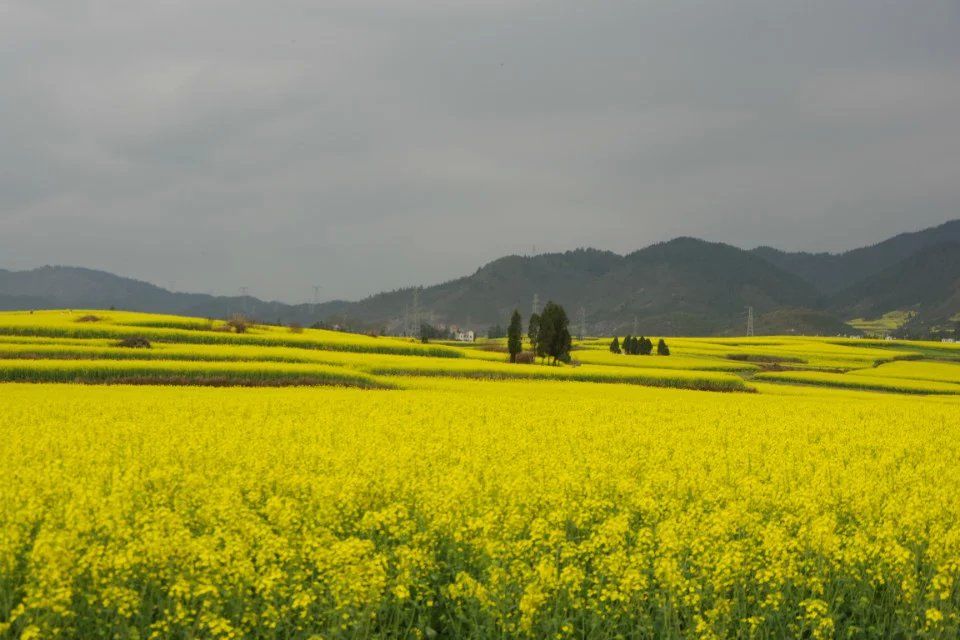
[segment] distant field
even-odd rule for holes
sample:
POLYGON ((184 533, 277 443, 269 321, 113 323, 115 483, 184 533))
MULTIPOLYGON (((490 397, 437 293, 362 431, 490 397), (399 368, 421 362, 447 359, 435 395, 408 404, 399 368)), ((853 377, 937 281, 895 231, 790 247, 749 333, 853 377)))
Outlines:
POLYGON ((459 350, 438 345, 424 345, 410 341, 388 338, 381 338, 316 329, 305 329, 300 333, 294 333, 283 327, 258 325, 247 332, 240 334, 223 331, 223 323, 209 323, 197 320, 160 316, 158 321, 150 314, 109 311, 75 311, 71 312, 41 311, 36 313, 16 312, 0 312, 0 335, 85 339, 118 338, 140 336, 160 342, 180 343, 280 346, 308 349, 351 351, 365 353, 390 353, 402 355, 428 355, 438 357, 458 357, 462 355, 459 350))
POLYGON ((873 375, 869 370, 844 374, 837 374, 821 372, 769 372, 761 373, 756 376, 757 380, 838 387, 851 389, 916 394, 960 394, 960 384, 925 380, 914 380, 882 375, 873 375))
POLYGON ((682 355, 660 356, 653 355, 647 356, 630 356, 612 353, 608 350, 590 349, 583 349, 572 352, 573 358, 583 363, 622 367, 656 368, 663 369, 681 369, 711 371, 746 371, 759 369, 755 365, 740 361, 733 361, 717 358, 707 358, 682 355))
POLYGON ((577 342, 572 355, 577 366, 509 365, 504 340, 487 340, 474 343, 423 344, 409 339, 378 337, 310 329, 292 331, 285 327, 254 325, 243 333, 231 332, 225 322, 119 311, 78 310, 0 313, 0 359, 8 361, 0 379, 103 381, 146 381, 188 384, 254 384, 256 363, 263 363, 258 384, 337 384, 337 372, 366 376, 343 383, 376 386, 372 380, 421 376, 501 380, 550 379, 612 384, 617 383, 723 391, 752 391, 750 380, 803 384, 819 384, 872 391, 927 392, 951 393, 951 387, 921 389, 917 384, 866 381, 867 377, 897 377, 884 367, 896 361, 960 358, 960 349, 945 344, 799 337, 713 338, 667 338, 672 355, 629 356, 609 352, 610 338, 592 338, 577 342), (152 342, 149 350, 117 346, 120 339, 140 336, 152 342), (813 372, 854 375, 858 378, 813 376, 813 372), (59 375, 55 365, 37 362, 32 365, 21 361, 62 361, 59 375), (202 375, 200 371, 213 371, 216 362, 218 374, 202 375), (175 375, 179 365, 184 375, 175 375))
POLYGON ((921 357, 901 344, 878 346, 864 343, 867 341, 851 340, 840 344, 834 339, 799 337, 763 337, 752 339, 687 338, 673 339, 676 353, 683 355, 714 356, 755 362, 776 363, 785 368, 833 371, 853 370, 897 359, 921 357))
POLYGON ((0 360, 0 382, 70 382, 90 384, 163 384, 217 386, 305 386, 326 385, 349 386, 372 388, 390 386, 368 375, 342 368, 323 365, 285 364, 269 362, 223 362, 96 360, 71 359, 67 360, 0 360))
POLYGON ((917 314, 912 311, 891 311, 878 318, 870 319, 857 318, 847 321, 847 324, 863 332, 877 334, 886 334, 900 328, 912 319, 917 314))
POLYGON ((851 375, 868 375, 872 377, 886 377, 898 379, 924 380, 960 384, 960 363, 926 362, 895 362, 880 366, 874 369, 851 372, 851 375))

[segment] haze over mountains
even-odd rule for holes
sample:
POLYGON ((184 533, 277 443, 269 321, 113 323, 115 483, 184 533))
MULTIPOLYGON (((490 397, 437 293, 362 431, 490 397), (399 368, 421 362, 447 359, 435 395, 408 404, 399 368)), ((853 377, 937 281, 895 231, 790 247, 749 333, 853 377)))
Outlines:
MULTIPOLYGON (((607 251, 585 249, 531 256, 506 256, 481 267, 473 274, 417 290, 420 317, 427 322, 464 325, 479 329, 505 321, 515 307, 528 316, 535 293, 541 302, 551 299, 563 304, 575 320, 583 307, 589 333, 604 334, 631 332, 635 318, 644 334, 741 334, 747 305, 755 308, 757 333, 853 334, 854 330, 844 322, 859 317, 874 318, 891 311, 911 311, 916 314, 904 329, 916 333, 949 329, 960 315, 960 219, 921 231, 901 234, 880 243, 838 254, 789 253, 765 246, 751 250, 685 237, 652 245, 623 256, 607 251)), ((399 330, 410 323, 415 287, 385 292, 354 302, 338 300, 317 304, 290 305, 253 298, 172 292, 151 284, 85 268, 49 266, 25 271, 0 271, 0 308, 116 308, 220 318, 240 311, 263 321, 313 323, 320 320, 357 329, 399 330)))

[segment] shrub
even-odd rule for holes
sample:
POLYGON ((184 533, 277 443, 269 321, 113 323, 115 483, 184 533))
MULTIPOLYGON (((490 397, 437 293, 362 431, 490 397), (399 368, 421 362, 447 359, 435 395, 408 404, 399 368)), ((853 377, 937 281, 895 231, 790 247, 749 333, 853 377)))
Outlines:
POLYGON ((94 315, 85 315, 76 319, 75 322, 81 323, 85 323, 98 322, 102 320, 102 318, 98 316, 94 315))
POLYGON ((151 348, 151 344, 149 340, 142 336, 130 336, 124 338, 117 342, 115 346, 127 348, 151 348))
POLYGON ((612 340, 609 347, 610 352, 617 354, 621 354, 621 348, 619 342, 618 337, 615 336, 612 340))
POLYGON ((234 314, 225 324, 236 333, 245 333, 249 328, 253 326, 253 322, 243 315, 241 314, 234 314))
POLYGON ((290 333, 299 334, 303 333, 304 329, 302 325, 298 323, 289 323, 289 329, 290 333))
POLYGON ((535 354, 529 351, 526 351, 516 354, 515 361, 518 364, 533 364, 535 361, 535 354))

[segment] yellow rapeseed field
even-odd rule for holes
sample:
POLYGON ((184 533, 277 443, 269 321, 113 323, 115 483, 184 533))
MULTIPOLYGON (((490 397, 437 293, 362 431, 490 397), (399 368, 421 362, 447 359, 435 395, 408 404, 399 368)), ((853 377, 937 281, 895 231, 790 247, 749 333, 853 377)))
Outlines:
POLYGON ((960 632, 960 350, 948 344, 797 337, 669 338, 671 356, 628 356, 608 351, 609 338, 577 341, 571 365, 510 364, 501 341, 446 345, 319 330, 253 324, 238 335, 218 321, 115 311, 0 312, 0 449, 5 481, 0 484, 0 639, 427 638, 758 638, 957 637, 960 632))
POLYGON ((620 385, 538 381, 479 381, 415 378, 420 387, 401 390, 144 387, 94 387, 65 384, 0 384, 0 454, 5 468, 0 490, 0 638, 393 638, 528 637, 532 638, 753 637, 957 637, 960 627, 960 399, 843 392, 812 395, 721 394, 620 385))

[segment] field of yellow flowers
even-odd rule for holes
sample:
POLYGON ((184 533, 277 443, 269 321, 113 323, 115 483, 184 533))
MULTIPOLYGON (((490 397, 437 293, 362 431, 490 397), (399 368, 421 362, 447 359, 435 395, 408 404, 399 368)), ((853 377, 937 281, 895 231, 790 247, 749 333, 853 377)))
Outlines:
POLYGON ((479 381, 416 377, 396 380, 405 389, 132 387, 37 384, 1 384, 0 456, 5 466, 0 491, 0 638, 385 638, 958 637, 960 620, 960 398, 918 397, 804 387, 804 394, 724 394, 622 385, 548 381, 479 381))
POLYGON ((960 628, 960 344, 799 337, 669 338, 671 356, 627 356, 609 352, 609 337, 578 340, 569 365, 509 364, 501 342, 425 344, 407 339, 255 324, 238 333, 221 321, 116 311, 0 312, 0 640, 92 639, 115 640, 242 638, 309 640, 345 638, 957 638, 960 628))

